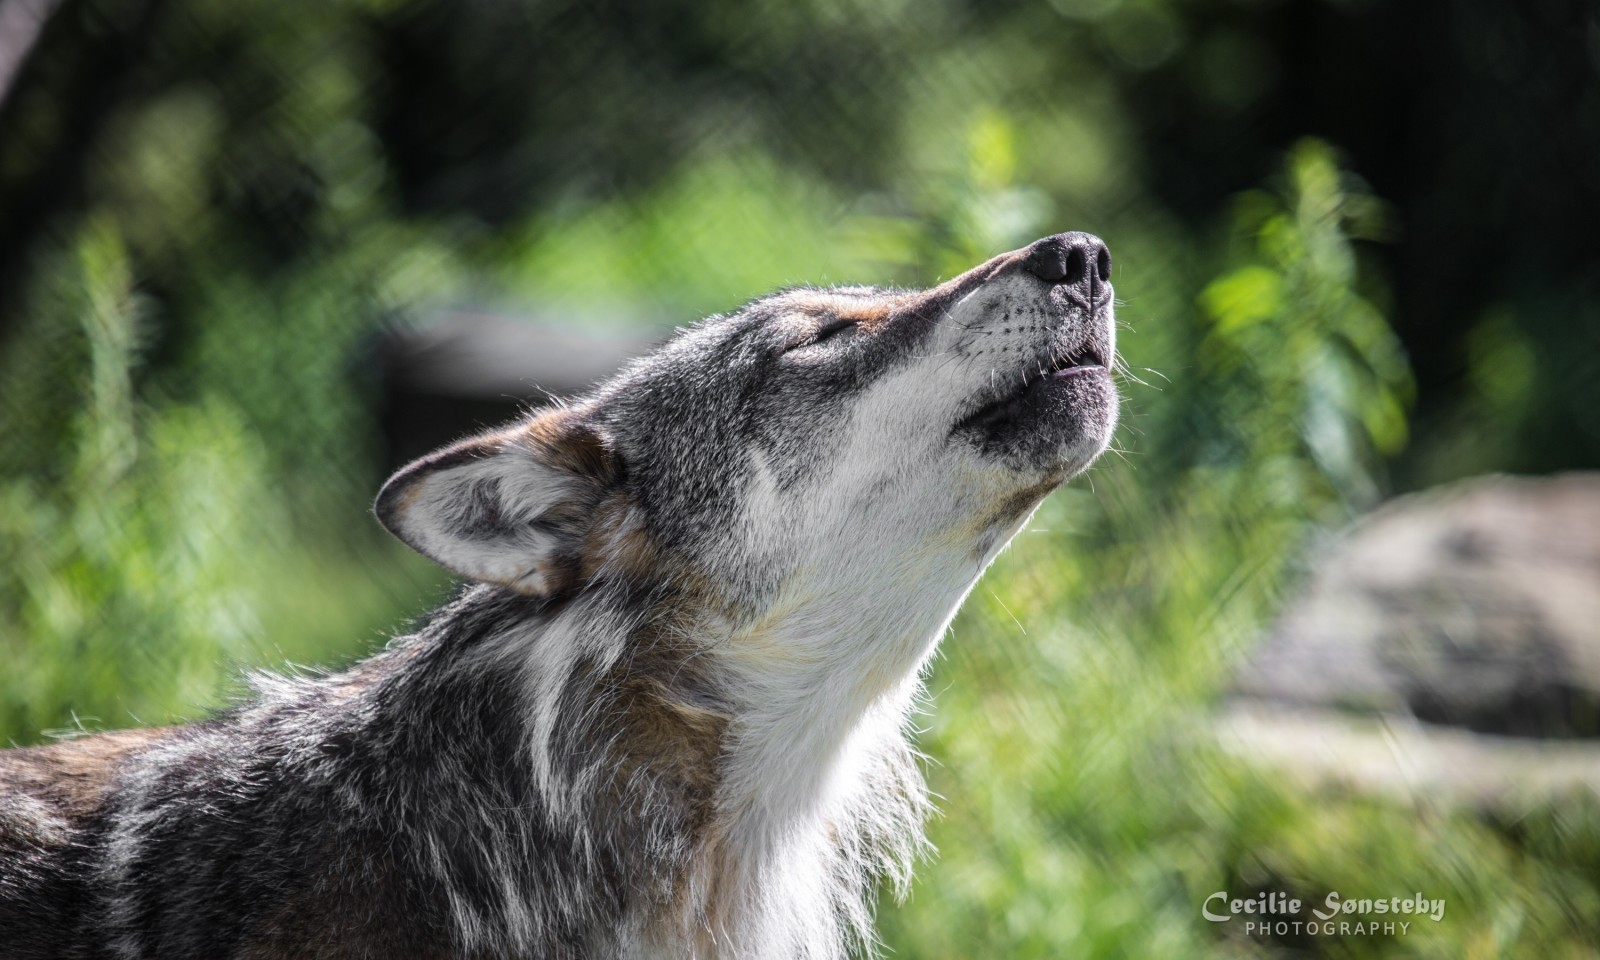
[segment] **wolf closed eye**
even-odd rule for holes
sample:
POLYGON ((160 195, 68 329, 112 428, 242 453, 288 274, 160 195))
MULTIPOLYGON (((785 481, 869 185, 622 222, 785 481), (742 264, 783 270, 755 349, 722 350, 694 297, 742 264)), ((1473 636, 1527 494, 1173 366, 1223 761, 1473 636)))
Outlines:
POLYGON ((450 447, 402 468, 377 495, 377 519, 404 542, 472 583, 421 628, 347 671, 316 677, 260 677, 246 702, 201 722, 0 752, 0 941, 8 958, 530 957, 549 958, 829 958, 872 951, 872 891, 881 877, 903 884, 920 839, 926 797, 906 728, 927 659, 968 590, 1046 495, 1092 462, 1108 446, 1117 415, 1110 253, 1096 237, 1070 232, 1042 239, 923 292, 859 287, 786 290, 700 323, 576 402, 450 447))

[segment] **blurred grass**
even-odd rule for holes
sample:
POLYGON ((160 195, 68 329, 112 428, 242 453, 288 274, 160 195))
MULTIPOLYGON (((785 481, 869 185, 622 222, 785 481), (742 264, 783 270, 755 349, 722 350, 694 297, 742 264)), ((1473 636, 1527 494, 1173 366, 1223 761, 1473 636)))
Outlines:
MULTIPOLYGON (((1131 199, 1104 232, 1116 253, 1130 378, 1121 451, 1052 499, 972 596, 930 681, 933 703, 923 740, 943 813, 931 833, 941 855, 920 870, 910 902, 883 909, 883 937, 899 958, 1231 956, 1593 957, 1600 923, 1600 808, 1582 796, 1497 823, 1417 797, 1411 805, 1296 787, 1220 753, 1206 733, 1206 713, 1287 586, 1306 536, 1369 505, 1382 488, 1381 457, 1406 443, 1409 370, 1383 318, 1381 281, 1363 272, 1354 238, 1383 235, 1384 211, 1319 143, 1306 141, 1272 182, 1239 198, 1233 223, 1197 239, 1131 199), (1240 926, 1203 921, 1200 903, 1215 890, 1383 896, 1420 891, 1450 903, 1444 922, 1416 921, 1407 937, 1245 938, 1240 926)), ((94 217, 59 245, 31 294, 28 325, 0 364, 0 658, 0 740, 36 743, 46 731, 172 722, 221 703, 239 666, 348 661, 440 596, 444 578, 378 534, 366 513, 376 462, 360 357, 378 316, 454 297, 645 302, 684 319, 797 280, 927 282, 1062 225, 1033 174, 1049 147, 993 111, 974 114, 965 134, 905 195, 849 197, 756 155, 696 164, 635 203, 576 203, 501 234, 452 240, 449 224, 415 229, 362 219, 325 252, 263 279, 227 253, 194 257, 187 310, 204 321, 187 337, 163 343, 136 273, 138 217, 94 217)))

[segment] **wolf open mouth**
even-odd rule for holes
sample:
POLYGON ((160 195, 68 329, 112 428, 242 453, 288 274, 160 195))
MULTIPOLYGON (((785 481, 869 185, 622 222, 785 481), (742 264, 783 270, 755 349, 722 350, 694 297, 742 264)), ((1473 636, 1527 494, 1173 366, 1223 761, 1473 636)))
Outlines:
POLYGON ((1051 394, 1071 390, 1069 381, 1084 378, 1109 377, 1108 350, 1090 337, 1076 346, 1025 373, 1021 384, 986 403, 957 423, 955 432, 972 430, 990 434, 998 428, 1014 423, 1031 413, 1039 413, 1051 394))
POLYGON ((1108 363, 1099 345, 1089 341, 1063 356, 1049 367, 1039 379, 1068 377, 1108 369, 1108 363))

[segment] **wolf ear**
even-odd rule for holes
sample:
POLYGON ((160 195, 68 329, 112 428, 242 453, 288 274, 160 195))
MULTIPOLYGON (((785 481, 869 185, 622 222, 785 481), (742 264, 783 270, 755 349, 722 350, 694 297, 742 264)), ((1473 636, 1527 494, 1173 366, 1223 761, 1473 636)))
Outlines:
POLYGON ((505 585, 527 594, 551 592, 578 551, 598 503, 618 481, 619 465, 604 435, 569 409, 547 413, 517 427, 466 440, 407 465, 390 478, 378 495, 374 510, 384 527, 409 546, 457 574, 477 580, 505 585))

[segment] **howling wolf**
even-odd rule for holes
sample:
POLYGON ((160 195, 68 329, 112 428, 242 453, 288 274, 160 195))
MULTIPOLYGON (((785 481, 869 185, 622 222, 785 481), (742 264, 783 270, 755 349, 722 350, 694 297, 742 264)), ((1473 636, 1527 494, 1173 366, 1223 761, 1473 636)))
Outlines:
POLYGON ((924 665, 963 597, 1043 498, 1105 450, 1116 420, 1111 259, 1099 238, 1067 232, 1000 256, 925 292, 856 287, 786 290, 697 324, 580 400, 442 450, 401 469, 377 495, 377 519, 407 544, 473 583, 414 632, 341 674, 255 678, 249 699, 200 723, 111 733, 0 753, 0 953, 9 958, 216 960, 220 958, 785 958, 825 960, 873 950, 871 896, 880 877, 903 883, 920 844, 926 796, 906 730, 924 665))

